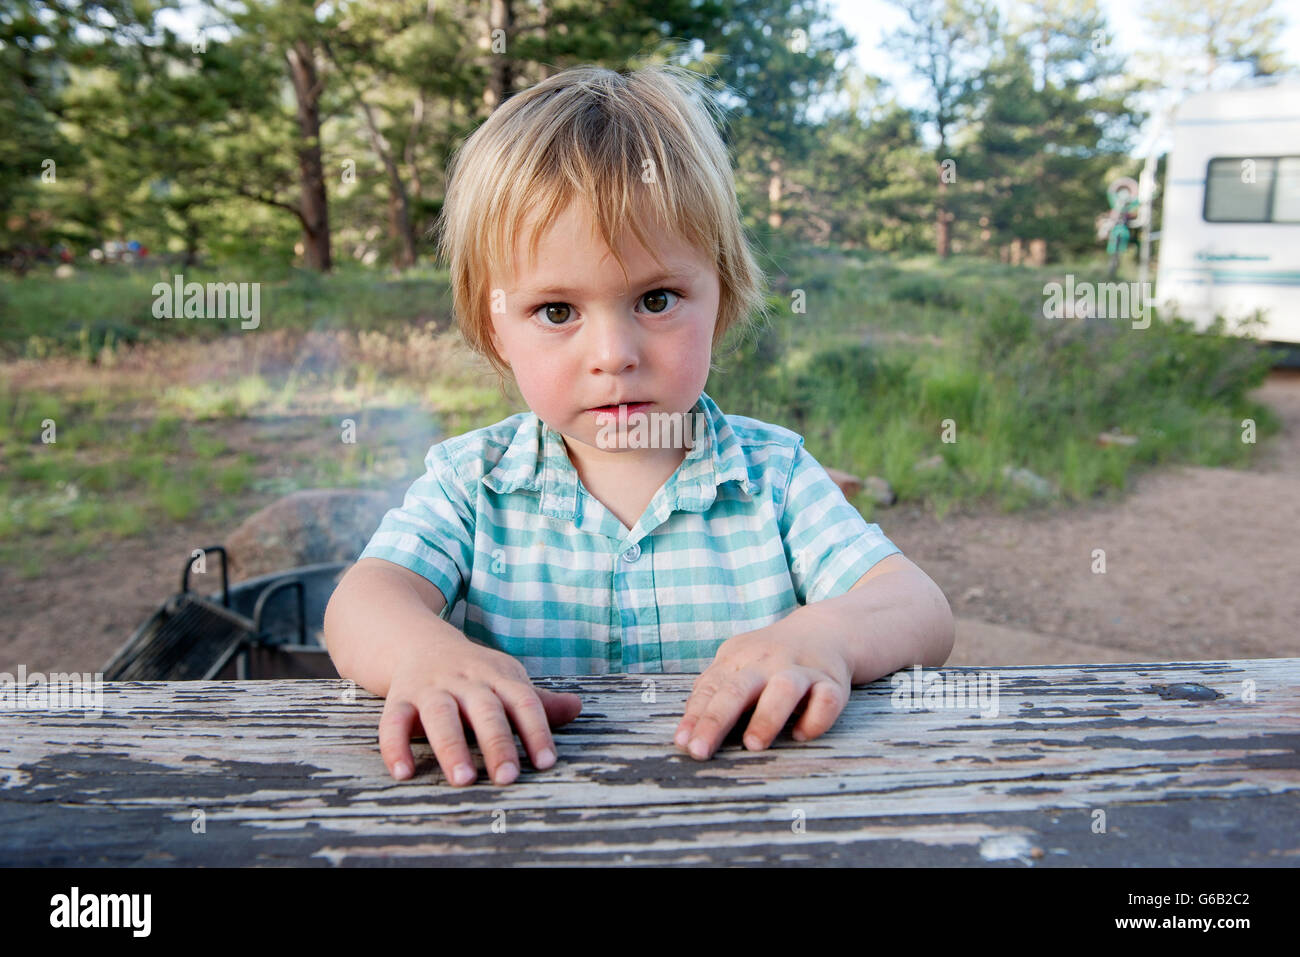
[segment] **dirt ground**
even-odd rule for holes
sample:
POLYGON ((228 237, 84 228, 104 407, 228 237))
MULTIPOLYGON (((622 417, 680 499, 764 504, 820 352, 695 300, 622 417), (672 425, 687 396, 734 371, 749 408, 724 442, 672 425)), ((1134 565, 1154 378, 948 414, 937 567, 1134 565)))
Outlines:
MULTIPOLYGON (((892 540, 945 590, 959 623, 952 664, 980 665, 1287 657, 1300 656, 1300 539, 1300 371, 1275 371, 1257 394, 1283 419, 1283 432, 1249 469, 1174 467, 1142 475, 1121 503, 1078 507, 1046 515, 950 514, 941 522, 914 505, 882 510, 873 517, 892 540), (1104 550, 1105 573, 1093 572, 1095 549, 1104 550)), ((149 534, 62 562, 42 578, 24 581, 10 568, 0 568, 0 671, 96 671, 179 585, 181 569, 191 549, 220 543, 234 525, 201 520, 160 526, 149 534)), ((291 440, 286 421, 251 421, 227 434, 238 449, 291 440)), ((248 515, 277 496, 251 493, 240 498, 238 515, 248 515)))
POLYGON ((913 509, 876 519, 901 549, 943 587, 957 618, 957 640, 950 664, 979 665, 1300 657, 1300 405, 1300 370, 1278 370, 1253 395, 1278 413, 1283 427, 1248 469, 1189 467, 1160 468, 1137 477, 1122 503, 1066 509, 1047 516, 948 515, 941 524, 913 509), (1105 551, 1105 574, 1092 572, 1094 548, 1105 551))

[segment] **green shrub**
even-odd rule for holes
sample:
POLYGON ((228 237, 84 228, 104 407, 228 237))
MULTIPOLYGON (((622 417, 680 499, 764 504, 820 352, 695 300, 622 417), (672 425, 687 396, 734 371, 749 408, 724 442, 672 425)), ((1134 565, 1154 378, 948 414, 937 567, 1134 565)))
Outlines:
POLYGON ((921 273, 909 273, 893 281, 890 286, 889 293, 890 300, 949 308, 956 308, 965 304, 967 297, 963 294, 962 289, 949 278, 921 273))

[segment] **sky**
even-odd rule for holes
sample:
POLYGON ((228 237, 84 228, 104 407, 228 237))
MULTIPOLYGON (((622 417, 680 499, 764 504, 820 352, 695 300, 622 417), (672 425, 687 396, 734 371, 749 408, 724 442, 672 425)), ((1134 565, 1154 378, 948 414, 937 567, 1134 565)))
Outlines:
MULTIPOLYGON (((916 83, 909 78, 906 64, 895 60, 880 48, 879 43, 884 33, 904 24, 905 18, 902 12, 886 0, 826 0, 833 15, 857 41, 857 61, 863 68, 895 83, 905 100, 909 89, 918 90, 916 83)), ((1140 0, 1101 0, 1101 5, 1106 14, 1116 44, 1129 55, 1142 46, 1141 37, 1146 28, 1139 14, 1140 0)), ((1282 47, 1291 61, 1300 60, 1300 0, 1283 0, 1277 5, 1287 23, 1282 40, 1282 47)), ((1006 0, 997 0, 999 6, 1005 8, 1006 0)))
MULTIPOLYGON (((903 13, 885 0, 826 0, 832 15, 857 42, 856 63, 866 72, 882 77, 891 83, 903 104, 910 107, 918 105, 924 95, 925 87, 910 74, 908 65, 890 56, 880 45, 881 37, 906 22, 903 13)), ((1146 28, 1139 14, 1141 0, 1100 0, 1115 44, 1129 57, 1144 45, 1142 38, 1146 28)), ((1286 59, 1293 63, 1300 62, 1300 0, 1282 0, 1276 5, 1286 22, 1280 46, 1286 59)), ((1007 6, 1006 0, 994 0, 1004 11, 1007 6)), ((1135 151, 1141 147, 1142 143, 1134 143, 1135 151)))

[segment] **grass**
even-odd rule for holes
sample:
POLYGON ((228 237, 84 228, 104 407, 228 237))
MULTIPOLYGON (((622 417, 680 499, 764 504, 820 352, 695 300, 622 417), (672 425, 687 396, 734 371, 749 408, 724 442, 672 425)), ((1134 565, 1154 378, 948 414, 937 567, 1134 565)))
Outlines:
POLYGON ((327 279, 305 270, 239 267, 207 268, 99 266, 79 269, 72 278, 56 279, 50 269, 39 269, 22 279, 0 276, 0 300, 6 303, 6 321, 0 328, 0 357, 39 357, 73 353, 88 361, 99 361, 123 344, 196 338, 206 340, 231 333, 254 334, 263 328, 306 330, 315 328, 388 329, 398 323, 450 314, 450 294, 445 270, 425 267, 410 271, 399 279, 391 279, 351 264, 345 264, 327 279), (258 327, 243 330, 243 318, 155 317, 156 283, 172 287, 174 274, 181 272, 185 283, 258 283, 258 327))
MULTIPOLYGON (((887 479, 901 501, 924 502, 941 515, 962 504, 1011 510, 1118 495, 1136 471, 1163 463, 1244 466, 1257 448, 1241 441, 1241 420, 1254 419, 1261 444, 1280 427, 1272 413, 1244 396, 1266 375, 1267 359, 1253 343, 1222 333, 1200 334, 1175 317, 1157 318, 1143 331, 1117 320, 1043 320, 1043 284, 1072 270, 1079 280, 1104 278, 1092 267, 1017 268, 977 260, 891 259, 810 251, 788 257, 784 275, 773 276, 773 321, 730 351, 720 350, 706 388, 724 410, 782 424, 804 436, 807 449, 826 466, 887 479), (1007 478, 1007 468, 1026 469, 1050 482, 1055 491, 1040 497, 1007 478), (1112 429, 1138 438, 1135 445, 1098 445, 1097 434, 1112 429)), ((0 383, 0 559, 25 575, 41 574, 42 554, 68 556, 103 540, 133 537, 161 524, 201 520, 237 524, 248 512, 246 503, 309 487, 376 487, 415 477, 431 439, 488 425, 525 408, 465 361, 445 323, 421 321, 445 313, 445 276, 427 271, 395 283, 348 271, 327 280, 300 272, 265 278, 263 328, 343 328, 355 333, 351 354, 324 371, 302 358, 289 371, 234 370, 230 375, 149 388, 88 383, 58 391, 0 383), (293 448, 284 436, 257 439, 252 430, 291 416, 293 448), (342 437, 350 419, 354 442, 342 437)), ((199 326, 154 319, 146 306, 154 276, 107 271, 65 280, 37 277, 5 282, 4 294, 22 319, 0 334, 0 348, 12 355, 72 355, 93 367, 112 367, 122 343, 220 334, 220 323, 199 326)), ((197 274, 193 280, 262 281, 251 276, 197 274)), ((862 494, 854 502, 869 518, 877 506, 862 494)))
POLYGON ((112 389, 90 374, 52 394, 41 387, 38 375, 22 388, 0 379, 0 560, 27 577, 42 574, 42 560, 27 557, 23 545, 36 544, 31 553, 81 554, 103 541, 132 537, 158 526, 199 520, 232 527, 269 499, 304 487, 383 487, 417 475, 430 443, 446 425, 432 411, 445 404, 451 422, 495 421, 513 411, 495 388, 485 388, 482 379, 447 343, 447 337, 425 327, 370 334, 344 362, 314 363, 306 356, 291 369, 270 372, 235 369, 207 380, 145 385, 126 375, 112 389))
MULTIPOLYGON (((1254 419, 1261 440, 1280 428, 1274 413, 1244 395, 1266 377, 1270 359, 1256 344, 1216 329, 1204 335, 1176 317, 1155 317, 1146 330, 1121 320, 1043 320, 1043 284, 1071 270, 1078 280, 1103 281, 1100 271, 1086 267, 1031 269, 959 260, 939 265, 932 258, 825 263, 808 256, 787 269, 786 286, 807 291, 808 312, 792 313, 785 296, 774 296, 774 320, 720 364, 706 388, 724 410, 783 424, 803 435, 807 449, 825 465, 886 479, 901 500, 927 501, 940 516, 959 503, 1010 510, 1110 496, 1123 490, 1136 469, 1174 462, 1239 467, 1249 462, 1257 446, 1242 441, 1241 420, 1254 419), (1024 468, 1054 484, 1056 491, 1043 497, 1031 494, 1004 474, 1008 468, 1024 468), (1099 445, 1097 435, 1115 429, 1138 438, 1135 445, 1099 445), (918 470, 918 464, 937 455, 943 462, 939 468, 918 470)), ((855 503, 868 516, 876 506, 863 495, 855 503)))

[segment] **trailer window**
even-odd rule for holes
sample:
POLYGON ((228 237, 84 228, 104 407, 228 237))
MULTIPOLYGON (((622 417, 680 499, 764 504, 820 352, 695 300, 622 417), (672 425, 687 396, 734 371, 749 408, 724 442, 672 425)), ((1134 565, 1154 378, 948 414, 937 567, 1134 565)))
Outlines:
POLYGON ((1207 170, 1203 218, 1210 222, 1300 222, 1300 157, 1220 157, 1209 160, 1207 170))
POLYGON ((1273 213, 1273 220, 1277 222, 1300 223, 1300 157, 1284 157, 1279 159, 1274 198, 1273 213))

